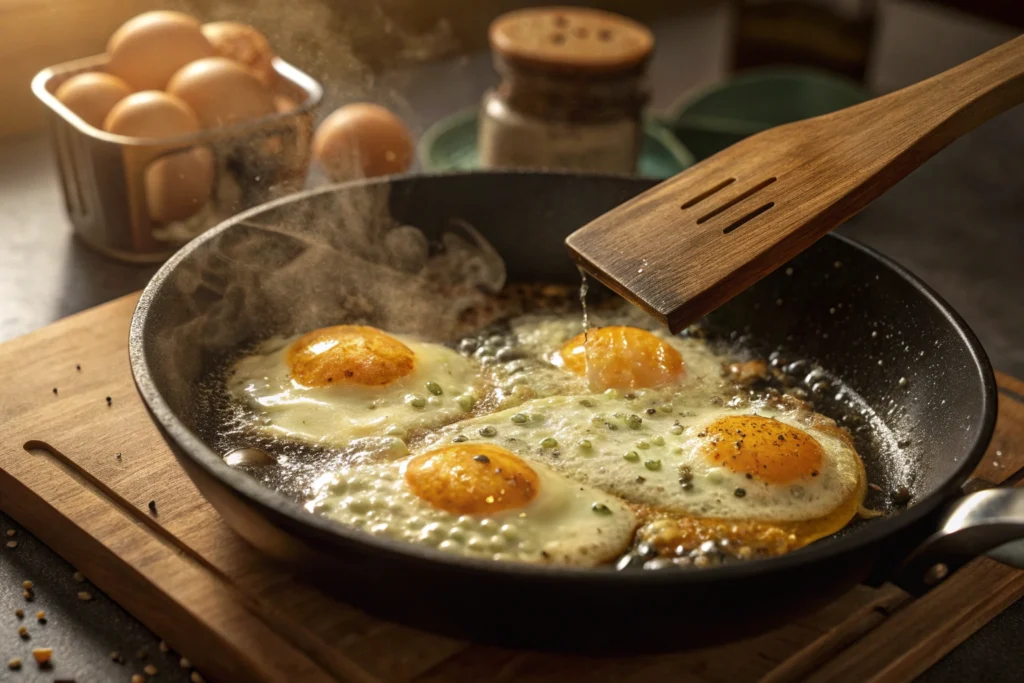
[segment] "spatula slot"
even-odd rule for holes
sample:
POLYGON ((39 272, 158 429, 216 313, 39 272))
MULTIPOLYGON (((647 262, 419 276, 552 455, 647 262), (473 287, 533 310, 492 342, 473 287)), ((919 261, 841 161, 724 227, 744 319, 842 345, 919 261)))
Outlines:
POLYGON ((773 202, 769 202, 748 214, 738 219, 723 229, 723 233, 727 234, 772 208, 775 203, 773 202))
POLYGON ((714 194, 720 191, 735 181, 735 178, 728 178, 708 190, 699 194, 688 201, 682 204, 680 208, 683 210, 693 207, 714 194))
POLYGON ((766 187, 774 183, 778 178, 772 177, 761 182, 747 190, 705 215, 697 219, 697 224, 702 224, 707 221, 725 211, 735 205, 760 191, 766 187))

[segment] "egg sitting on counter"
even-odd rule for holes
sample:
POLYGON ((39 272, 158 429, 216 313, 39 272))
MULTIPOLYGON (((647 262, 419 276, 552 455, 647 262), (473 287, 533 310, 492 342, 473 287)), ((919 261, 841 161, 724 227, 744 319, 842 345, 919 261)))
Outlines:
POLYGON ((55 93, 55 97, 86 123, 91 126, 102 129, 105 119, 113 107, 132 92, 130 86, 118 77, 102 72, 87 72, 73 76, 62 84, 55 93))
POLYGON ((124 23, 112 36, 107 44, 108 63, 107 68, 108 72, 122 79, 136 90, 161 90, 166 87, 172 75, 186 64, 215 54, 214 48, 203 34, 199 21, 184 13, 169 11, 154 11, 141 14, 124 23))
POLYGON ((211 44, 218 55, 240 63, 248 69, 265 85, 269 87, 273 85, 276 75, 273 65, 274 53, 267 39, 260 31, 246 24, 230 21, 221 21, 204 24, 201 28, 203 34, 211 44))
MULTIPOLYGON (((146 199, 146 205, 150 218, 157 223, 166 223, 186 219, 194 214, 208 202, 212 193, 214 174, 213 156, 208 148, 198 147, 178 151, 157 147, 131 147, 124 149, 128 176, 134 177, 140 168, 144 168, 143 183, 146 199)), ((197 132, 200 128, 196 115, 184 101, 172 95, 157 91, 144 91, 130 95, 113 107, 104 123, 104 129, 113 134, 142 138, 173 138, 197 132)))
POLYGON ((196 114, 202 128, 213 128, 274 114, 276 109, 272 93, 255 75, 239 63, 223 57, 210 57, 189 63, 173 75, 167 87, 167 92, 187 103, 196 114))
POLYGON ((414 150, 412 136, 403 122, 386 108, 371 103, 354 103, 342 107, 330 114, 317 128, 312 144, 313 157, 334 181, 340 181, 407 172, 413 160, 414 150))

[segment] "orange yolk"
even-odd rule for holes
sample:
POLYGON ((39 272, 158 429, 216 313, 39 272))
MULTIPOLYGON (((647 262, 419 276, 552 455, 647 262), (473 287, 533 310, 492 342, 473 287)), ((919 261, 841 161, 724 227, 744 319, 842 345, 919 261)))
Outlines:
POLYGON ((657 387, 671 383, 682 375, 684 368, 683 358, 676 349, 649 332, 638 328, 623 326, 612 326, 590 330, 586 335, 580 334, 565 344, 559 352, 565 368, 569 371, 588 380, 591 389, 599 391, 611 388, 622 390, 657 387))
POLYGON ((403 343, 373 327, 349 325, 340 325, 314 330, 297 339, 287 351, 287 362, 294 380, 305 386, 318 387, 340 384, 371 386, 387 385, 411 373, 414 369, 415 359, 413 352, 403 343))
POLYGON ((539 479, 537 473, 521 459, 501 447, 485 444, 455 444, 437 449, 413 458, 406 467, 405 479, 413 493, 436 508, 455 514, 486 514, 523 508, 534 499, 539 490, 539 479))
POLYGON ((705 431, 698 435, 705 438, 700 450, 709 463, 727 468, 734 472, 751 475, 763 481, 775 484, 786 484, 805 477, 816 477, 823 461, 823 449, 815 439, 803 431, 774 419, 749 415, 737 415, 718 419, 709 425, 705 431))

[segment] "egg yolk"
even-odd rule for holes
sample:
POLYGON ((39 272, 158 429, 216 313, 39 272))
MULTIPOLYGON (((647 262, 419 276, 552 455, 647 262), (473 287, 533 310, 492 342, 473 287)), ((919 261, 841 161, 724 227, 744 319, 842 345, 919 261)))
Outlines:
POLYGON ((405 470, 405 480, 413 493, 436 508, 455 514, 481 515, 524 508, 539 492, 539 479, 537 473, 522 460, 505 449, 487 444, 456 444, 436 449, 411 459, 405 470))
POLYGON ((294 341, 287 351, 287 362, 293 379, 306 387, 320 387, 338 384, 369 386, 382 386, 390 384, 412 372, 416 363, 413 351, 396 339, 373 327, 349 325, 340 325, 313 330, 294 341))
POLYGON ((591 389, 601 391, 610 388, 625 390, 663 386, 674 381, 682 375, 684 368, 682 356, 675 348, 648 331, 628 326, 611 326, 591 330, 572 339, 561 348, 560 355, 563 365, 568 371, 587 379, 591 389))
POLYGON ((747 474, 769 483, 778 484, 789 483, 805 477, 817 477, 824 456, 822 447, 816 440, 805 432, 775 419, 751 415, 738 415, 717 419, 698 435, 706 440, 701 446, 702 455, 713 465, 723 466, 736 473, 747 474))

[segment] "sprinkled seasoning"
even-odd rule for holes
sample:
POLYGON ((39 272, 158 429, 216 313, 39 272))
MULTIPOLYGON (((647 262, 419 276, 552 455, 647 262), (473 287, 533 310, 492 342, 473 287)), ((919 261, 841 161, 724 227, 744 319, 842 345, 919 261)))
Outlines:
POLYGON ((626 393, 623 397, 627 400, 632 400, 636 399, 636 395, 633 393, 626 393))
POLYGON ((656 471, 661 469, 661 461, 652 459, 644 462, 645 468, 652 471, 656 471))
POLYGON ((192 667, 190 660, 182 656, 179 661, 179 667, 183 669, 188 669, 192 667))
POLYGON ((578 401, 579 405, 586 407, 593 407, 593 403, 590 399, 584 398, 578 401))
POLYGON ((78 371, 81 371, 81 366, 80 364, 76 364, 75 368, 77 372, 78 371))
POLYGON ((416 395, 408 395, 406 398, 406 403, 411 406, 415 408, 421 408, 425 407, 426 403, 426 399, 424 397, 416 395))
POLYGON ((17 547, 17 541, 15 541, 11 540, 6 543, 6 547, 10 549, 13 549, 17 547))
POLYGON ((637 430, 641 428, 643 421, 641 417, 635 414, 631 414, 626 418, 626 422, 627 426, 631 429, 637 430))
POLYGON ((588 440, 583 440, 579 442, 579 447, 584 450, 588 450, 592 449, 592 443, 588 440))
POLYGON ((73 577, 74 581, 79 582, 81 582, 80 583, 85 581, 85 579, 84 575, 80 572, 76 571, 75 573, 74 571, 73 577))
POLYGON ((108 396, 105 397, 105 398, 107 406, 111 406, 112 402, 112 397, 108 396))
POLYGON ((157 508, 155 500, 150 500, 148 504, 149 511, 155 516, 157 513, 157 508))
POLYGON ((14 657, 8 660, 8 668, 11 670, 20 670, 22 664, 21 659, 17 657, 14 657))
POLYGON ((428 381, 425 386, 430 393, 436 396, 439 396, 443 394, 443 390, 441 386, 437 383, 433 381, 428 381))
POLYGON ((650 443, 645 440, 640 440, 635 443, 637 448, 645 450, 650 448, 650 443))
POLYGON ((7 529, 6 531, 6 535, 7 537, 11 537, 15 536, 17 532, 16 531, 15 529, 7 529))
POLYGON ((635 451, 631 451, 626 453, 623 457, 626 461, 633 462, 639 462, 640 458, 639 454, 635 451))
POLYGON ((460 434, 453 437, 452 441, 455 443, 460 443, 468 441, 468 437, 464 435, 460 434))
POLYGON ((24 617, 24 610, 20 608, 19 608, 14 611, 16 618, 21 619, 24 617))
POLYGON ((32 653, 33 657, 39 665, 45 665, 49 663, 52 657, 52 648, 33 648, 32 653))
POLYGON ((156 666, 152 664, 149 664, 144 667, 143 671, 150 676, 154 676, 159 672, 156 666))
POLYGON ((526 414, 522 413, 517 413, 512 415, 510 419, 514 423, 519 424, 523 424, 527 422, 529 418, 526 414))
POLYGON ((692 481, 693 477, 692 470, 690 466, 686 465, 679 466, 679 479, 680 483, 686 483, 692 481))
POLYGON ((39 623, 41 623, 45 624, 46 622, 46 615, 45 611, 38 611, 36 614, 36 618, 39 623))
POLYGON ((745 497, 746 493, 745 489, 741 488, 736 488, 734 491, 734 495, 739 498, 745 497))
POLYGON ((109 658, 116 663, 120 664, 124 664, 124 660, 121 654, 116 651, 114 651, 109 654, 109 658))
POLYGON ((190 676, 190 683, 205 683, 204 678, 197 672, 193 671, 190 676))
POLYGON ((543 439, 540 444, 542 448, 551 449, 558 447, 558 441, 552 437, 548 437, 543 439))
POLYGON ((649 408, 645 411, 647 415, 654 415, 658 412, 657 411, 656 409, 652 407, 653 408, 649 408))
POLYGON ((609 515, 613 512, 603 503, 596 502, 592 504, 592 509, 595 513, 603 515, 609 515))
POLYGON ((158 644, 158 649, 162 652, 167 653, 165 652, 169 652, 170 649, 168 645, 165 641, 161 640, 158 644))
POLYGON ((652 443, 657 446, 664 446, 665 444, 664 438, 662 436, 658 435, 659 436, 655 436, 652 440, 652 443))
POLYGON ((473 457, 473 460, 479 463, 486 464, 490 464, 490 459, 487 455, 480 454, 473 457))
POLYGON ((26 590, 32 590, 33 588, 33 582, 29 580, 25 580, 24 582, 23 580, 23 588, 26 590))
POLYGON ((55 386, 53 389, 52 387, 52 392, 54 395, 58 395, 58 390, 55 386))
POLYGON ((474 406, 476 402, 475 398, 469 394, 462 394, 457 397, 457 402, 462 410, 469 412, 474 406))
POLYGON ((146 683, 145 677, 140 674, 133 674, 131 679, 131 683, 146 683))
POLYGON ((670 404, 667 404, 659 406, 659 410, 664 413, 668 414, 672 412, 673 408, 670 404))
POLYGON ((116 452, 115 454, 115 458, 118 460, 122 460, 122 456, 121 452, 116 452))
POLYGON ((479 434, 484 437, 493 437, 497 434, 497 430, 492 426, 485 426, 479 430, 479 434))
POLYGON ((92 596, 89 592, 85 591, 81 591, 77 593, 78 599, 82 601, 92 601, 92 596))
POLYGON ((635 479, 635 482, 639 484, 643 484, 646 480, 646 478, 638 475, 635 479))
POLYGON ((29 639, 29 634, 28 629, 24 626, 20 626, 17 631, 18 635, 23 639, 29 639))

